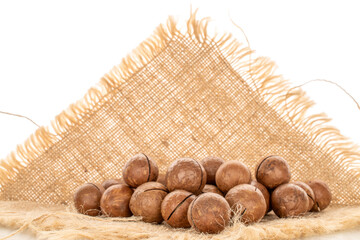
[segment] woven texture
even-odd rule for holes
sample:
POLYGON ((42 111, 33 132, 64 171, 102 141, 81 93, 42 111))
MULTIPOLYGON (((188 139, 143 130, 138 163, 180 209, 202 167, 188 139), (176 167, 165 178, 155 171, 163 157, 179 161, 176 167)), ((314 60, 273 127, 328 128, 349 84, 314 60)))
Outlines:
POLYGON ((137 217, 123 218, 96 218, 74 213, 71 209, 56 205, 52 206, 25 202, 4 202, 0 201, 0 222, 7 225, 21 230, 28 229, 32 232, 37 233, 36 237, 39 239, 54 240, 69 239, 99 239, 103 240, 124 239, 150 239, 154 240, 173 239, 220 240, 228 239, 231 240, 280 240, 297 239, 303 237, 322 234, 327 234, 342 230, 353 229, 360 225, 360 207, 350 207, 334 208, 330 207, 322 212, 309 214, 305 217, 299 218, 279 219, 273 213, 266 215, 264 219, 260 222, 247 226, 237 220, 219 234, 200 234, 193 229, 176 229, 164 224, 159 225, 141 222, 137 217), (12 209, 12 212, 6 209, 12 209))
POLYGON ((156 160, 161 172, 165 172, 168 164, 180 157, 189 157, 199 160, 209 155, 215 155, 228 160, 239 160, 254 170, 255 164, 262 158, 271 154, 283 156, 291 167, 293 180, 321 179, 328 183, 333 195, 333 204, 346 205, 360 205, 360 182, 355 160, 360 158, 357 148, 340 134, 336 129, 326 125, 328 118, 322 114, 306 117, 305 112, 312 104, 300 89, 290 91, 288 84, 279 76, 272 75, 274 64, 266 58, 249 59, 250 50, 236 42, 229 34, 215 38, 207 36, 207 22, 203 20, 197 21, 193 15, 187 25, 187 32, 180 32, 171 17, 166 25, 161 25, 152 37, 144 42, 108 74, 103 77, 99 85, 89 90, 85 97, 60 114, 49 127, 42 127, 14 152, 1 162, 1 200, 27 200, 45 203, 71 203, 74 190, 81 184, 87 182, 100 182, 108 178, 120 178, 124 164, 134 154, 144 152, 156 160))

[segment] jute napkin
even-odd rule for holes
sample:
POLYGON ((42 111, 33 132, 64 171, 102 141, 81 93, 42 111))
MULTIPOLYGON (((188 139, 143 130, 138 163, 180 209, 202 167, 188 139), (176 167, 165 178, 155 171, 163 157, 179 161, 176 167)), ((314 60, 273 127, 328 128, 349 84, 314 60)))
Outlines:
POLYGON ((359 166, 360 152, 357 146, 340 134, 337 129, 326 124, 330 119, 324 114, 306 115, 307 110, 314 104, 301 89, 290 89, 290 84, 280 76, 272 74, 276 65, 266 57, 249 58, 250 49, 241 45, 231 34, 215 35, 208 34, 208 19, 196 20, 196 14, 192 14, 186 25, 186 31, 180 31, 175 20, 171 17, 156 29, 153 35, 142 43, 107 74, 78 101, 59 114, 48 126, 41 127, 13 152, 0 162, 0 224, 4 225, 31 229, 41 237, 52 239, 73 238, 106 239, 178 238, 249 239, 284 239, 332 232, 360 226, 360 175, 359 166), (78 186, 86 182, 100 182, 108 178, 120 178, 124 164, 130 157, 139 152, 144 152, 156 160, 161 172, 165 172, 169 163, 181 157, 190 157, 199 160, 209 155, 219 156, 227 160, 239 160, 254 170, 255 165, 262 157, 273 154, 283 156, 291 166, 293 180, 321 179, 328 183, 333 195, 331 207, 323 212, 292 219, 278 219, 270 215, 260 223, 247 226, 240 223, 234 223, 219 235, 201 235, 192 230, 172 229, 164 225, 145 224, 133 217, 129 219, 114 219, 94 218, 76 214, 71 207, 73 193, 78 186))

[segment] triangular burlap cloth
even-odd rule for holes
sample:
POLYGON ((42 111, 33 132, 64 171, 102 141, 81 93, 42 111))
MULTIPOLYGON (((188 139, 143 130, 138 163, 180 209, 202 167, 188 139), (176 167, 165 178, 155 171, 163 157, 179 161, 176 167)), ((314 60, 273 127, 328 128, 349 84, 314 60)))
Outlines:
POLYGON ((360 152, 356 146, 340 134, 336 128, 326 125, 330 119, 323 114, 307 116, 306 112, 313 104, 299 88, 291 90, 288 83, 279 76, 273 75, 274 63, 264 57, 249 59, 250 50, 239 43, 229 34, 213 36, 207 35, 208 20, 196 20, 194 13, 187 23, 187 32, 181 32, 173 18, 157 28, 153 36, 146 40, 109 73, 80 100, 58 115, 49 127, 41 127, 25 142, 0 163, 0 207, 0 225, 29 228, 40 236, 52 239, 75 238, 104 239, 162 239, 169 238, 190 239, 210 238, 217 239, 285 239, 333 232, 360 226, 360 175, 359 166, 360 152), (311 214, 301 218, 267 220, 275 217, 270 216, 260 223, 248 226, 237 222, 218 235, 201 235, 192 230, 172 229, 164 225, 155 225, 138 222, 136 218, 118 219, 93 218, 74 213, 71 207, 67 209, 63 206, 46 206, 41 204, 71 204, 74 190, 84 182, 100 182, 107 178, 119 178, 124 164, 130 157, 139 152, 145 152, 157 161, 161 172, 165 172, 169 163, 181 157, 191 157, 199 160, 208 155, 216 155, 228 160, 240 160, 254 170, 256 162, 266 155, 275 154, 283 156, 292 168, 293 180, 321 179, 327 182, 333 193, 332 206, 321 213, 311 214))

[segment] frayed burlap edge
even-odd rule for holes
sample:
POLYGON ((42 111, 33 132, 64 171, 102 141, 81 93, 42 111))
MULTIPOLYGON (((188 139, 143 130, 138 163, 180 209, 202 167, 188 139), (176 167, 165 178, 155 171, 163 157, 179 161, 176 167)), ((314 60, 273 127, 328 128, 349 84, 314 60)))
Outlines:
POLYGON ((272 107, 285 119, 291 122, 294 127, 303 132, 309 137, 309 141, 317 145, 327 154, 333 158, 338 167, 344 168, 355 177, 360 177, 360 165, 358 161, 360 157, 359 147, 341 134, 339 130, 334 127, 326 125, 331 119, 323 113, 306 116, 307 110, 314 104, 300 88, 291 88, 288 82, 278 75, 274 75, 275 63, 266 57, 247 58, 252 53, 251 49, 244 47, 229 33, 212 37, 208 35, 208 19, 196 20, 196 12, 191 14, 187 24, 187 30, 184 34, 180 31, 174 18, 170 16, 166 24, 159 25, 153 35, 143 42, 107 74, 101 80, 97 85, 89 89, 83 98, 70 106, 54 118, 50 126, 43 126, 36 130, 24 143, 20 145, 4 159, 0 160, 0 186, 5 184, 10 179, 14 179, 19 170, 25 167, 68 133, 71 128, 83 117, 90 113, 108 99, 116 89, 136 72, 149 62, 168 45, 171 40, 176 37, 189 37, 200 44, 217 44, 222 53, 237 73, 272 107))
MULTIPOLYGON (((19 171, 50 148, 54 144, 61 139, 85 116, 89 114, 110 98, 111 94, 115 91, 136 72, 148 63, 159 53, 163 50, 174 37, 189 37, 200 44, 216 44, 233 69, 272 107, 285 119, 292 123, 294 127, 308 135, 309 142, 316 144, 326 153, 333 158, 337 167, 347 169, 349 174, 356 178, 360 177, 359 165, 360 153, 358 146, 340 134, 339 130, 325 124, 331 120, 324 113, 306 116, 307 110, 314 104, 300 88, 293 89, 282 77, 274 74, 275 64, 267 58, 261 57, 253 59, 246 58, 252 54, 252 49, 243 46, 228 33, 223 35, 208 36, 208 19, 196 20, 196 13, 192 13, 187 23, 187 29, 185 33, 180 31, 174 18, 170 17, 165 25, 160 25, 152 36, 142 43, 118 65, 102 78, 100 82, 89 90, 82 99, 71 105, 54 119, 49 126, 42 126, 4 159, 0 161, 0 187, 10 179, 14 179, 19 171)), ((222 234, 212 236, 197 234, 191 230, 185 232, 169 228, 140 222, 132 223, 124 219, 96 219, 66 211, 53 211, 50 207, 42 210, 24 211, 30 206, 34 209, 38 209, 38 205, 30 203, 3 202, 0 209, 8 209, 0 214, 0 223, 6 226, 21 227, 21 230, 27 228, 38 233, 40 237, 55 239, 70 238, 75 235, 79 238, 100 239, 111 239, 115 237, 122 239, 128 239, 157 238, 157 233, 161 230, 161 237, 188 239, 194 238, 233 239, 259 239, 265 236, 269 239, 286 239, 333 232, 356 227, 360 225, 360 208, 348 207, 327 209, 323 214, 315 214, 305 218, 281 220, 277 219, 272 222, 266 222, 246 227, 240 224, 236 224, 228 228, 222 234), (98 225, 99 221, 106 222, 106 225, 98 225), (64 226, 63 220, 70 220, 64 226)))
POLYGON ((0 223, 10 227, 17 228, 20 230, 13 232, 15 234, 29 228, 39 239, 100 239, 108 240, 113 239, 201 239, 199 240, 212 239, 216 240, 225 239, 237 240, 279 239, 292 239, 322 234, 327 234, 357 228, 360 224, 360 207, 346 207, 338 208, 334 206, 319 213, 308 213, 305 217, 286 219, 280 219, 272 214, 266 217, 259 223, 247 226, 237 221, 220 233, 212 235, 206 234, 201 234, 192 229, 174 229, 164 224, 160 225, 145 223, 135 217, 125 218, 111 218, 91 217, 75 213, 71 207, 53 206, 24 202, 6 202, 2 201, 0 204, 0 223))

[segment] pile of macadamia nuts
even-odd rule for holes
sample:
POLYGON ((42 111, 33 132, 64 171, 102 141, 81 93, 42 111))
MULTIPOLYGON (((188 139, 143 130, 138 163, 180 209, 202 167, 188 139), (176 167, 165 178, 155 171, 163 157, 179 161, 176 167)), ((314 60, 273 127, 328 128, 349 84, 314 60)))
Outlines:
POLYGON ((262 159, 257 166, 255 173, 256 180, 252 180, 251 172, 248 167, 239 161, 225 161, 218 157, 209 156, 199 162, 191 158, 182 158, 175 161, 168 167, 166 175, 159 175, 157 163, 145 154, 136 154, 125 164, 121 181, 113 179, 105 181, 101 184, 87 183, 78 188, 74 196, 74 204, 79 213, 94 216, 121 217, 140 216, 144 222, 155 223, 165 223, 174 228, 185 228, 192 227, 197 231, 207 233, 219 233, 233 220, 237 219, 245 224, 249 224, 261 221, 264 216, 272 210, 279 218, 302 216, 309 211, 321 211, 329 205, 332 197, 329 187, 322 180, 314 180, 307 182, 290 182, 291 176, 289 165, 282 157, 273 155, 262 159))

